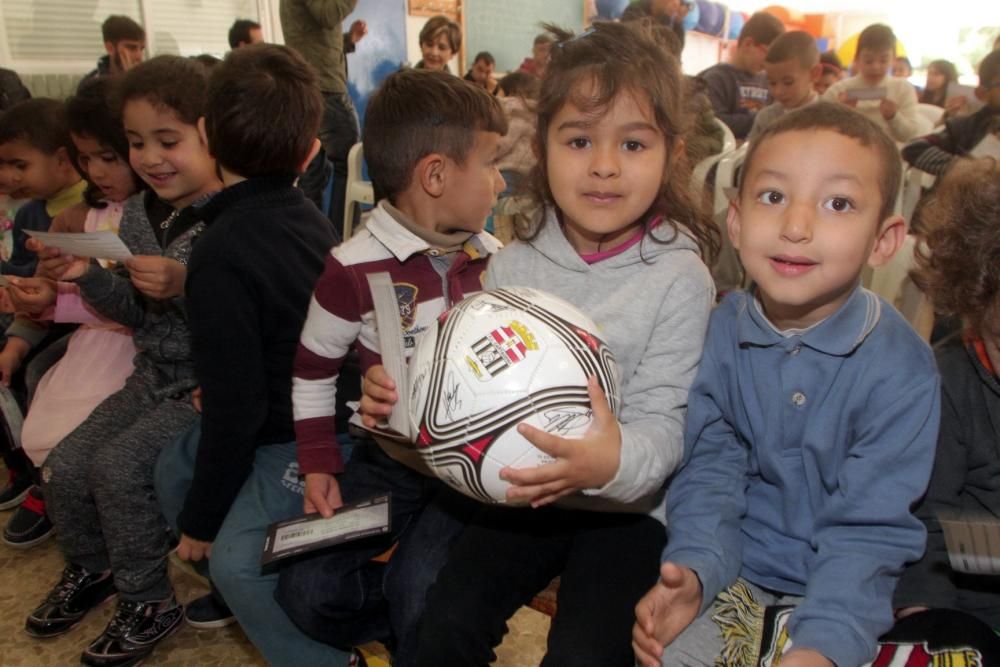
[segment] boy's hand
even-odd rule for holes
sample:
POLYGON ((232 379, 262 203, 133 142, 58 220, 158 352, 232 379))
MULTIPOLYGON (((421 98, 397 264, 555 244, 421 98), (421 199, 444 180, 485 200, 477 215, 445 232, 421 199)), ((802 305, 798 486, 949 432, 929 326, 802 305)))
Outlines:
POLYGON ((858 100, 849 97, 846 91, 838 93, 838 100, 840 103, 852 108, 857 108, 858 100))
POLYGON ((635 609, 636 619, 632 633, 632 643, 638 663, 643 667, 660 667, 660 658, 665 646, 669 645, 696 617, 701 606, 703 593, 701 583, 693 570, 667 561, 661 567, 661 580, 640 600, 635 609))
POLYGON ((158 256, 134 256, 126 262, 132 282, 136 289, 143 294, 153 299, 161 300, 181 296, 184 292, 184 284, 186 277, 186 266, 174 259, 158 256))
POLYGON ((896 102, 888 98, 883 98, 880 103, 879 109, 882 116, 886 121, 893 119, 897 113, 898 107, 896 102))
POLYGON ((0 287, 0 313, 15 313, 19 310, 16 304, 8 287, 0 287))
POLYGON ((362 20, 356 20, 350 25, 348 33, 350 41, 355 45, 367 34, 368 30, 367 23, 362 20))
POLYGON ((38 255, 39 261, 36 271, 36 276, 57 280, 74 280, 82 276, 87 270, 90 260, 86 258, 77 258, 71 255, 65 255, 57 248, 46 247, 39 239, 29 238, 24 246, 38 255))
POLYGON ((41 313, 56 302, 58 292, 54 281, 39 277, 28 278, 16 277, 8 277, 10 285, 8 292, 17 310, 36 315, 41 313))
POLYGON ((209 558, 211 554, 212 542, 208 542, 197 540, 182 533, 176 552, 179 558, 186 561, 199 561, 205 558, 209 558))
POLYGON ((929 610, 929 607, 923 606, 914 606, 910 607, 902 608, 895 611, 895 618, 900 619, 929 610))
POLYGON ((0 351, 0 381, 2 381, 3 385, 9 387, 13 375, 18 369, 30 350, 30 345, 22 339, 16 336, 10 336, 2 351, 0 351))
POLYGON ((582 489, 600 488, 614 478, 620 464, 621 436, 620 427, 595 377, 588 378, 588 390, 592 408, 592 422, 583 438, 575 439, 564 438, 523 423, 518 426, 518 432, 541 450, 555 458, 555 462, 531 468, 517 469, 506 467, 500 471, 500 477, 514 485, 507 490, 507 500, 529 501, 536 508, 550 503, 561 497, 582 489))
POLYGON ((200 386, 193 388, 191 396, 192 405, 198 414, 202 413, 202 390, 200 386))
POLYGON ((776 664, 780 667, 836 667, 834 663, 816 651, 809 649, 797 649, 793 647, 789 652, 781 657, 776 664))
POLYGON ((360 403, 360 411, 364 426, 368 428, 375 428, 379 419, 388 417, 398 399, 395 383, 382 365, 374 365, 366 372, 362 382, 362 395, 360 403))
POLYGON ((304 509, 305 513, 319 512, 325 519, 333 516, 334 511, 343 505, 338 482, 333 474, 327 473, 306 473, 305 478, 305 492, 304 509))
POLYGON ((961 114, 966 111, 968 104, 968 99, 964 96, 953 96, 945 101, 944 114, 946 117, 950 117, 961 114))

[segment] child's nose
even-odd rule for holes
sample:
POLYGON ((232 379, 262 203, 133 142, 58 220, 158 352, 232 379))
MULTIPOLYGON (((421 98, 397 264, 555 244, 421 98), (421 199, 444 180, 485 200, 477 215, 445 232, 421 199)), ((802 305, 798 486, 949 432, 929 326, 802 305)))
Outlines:
POLYGON ((804 205, 790 205, 786 210, 784 217, 781 233, 783 238, 792 242, 804 242, 812 239, 813 219, 814 211, 810 206, 804 205))
POLYGON ((591 155, 591 173, 596 176, 603 178, 607 178, 617 175, 619 171, 619 165, 617 153, 614 147, 608 146, 595 146, 591 155))

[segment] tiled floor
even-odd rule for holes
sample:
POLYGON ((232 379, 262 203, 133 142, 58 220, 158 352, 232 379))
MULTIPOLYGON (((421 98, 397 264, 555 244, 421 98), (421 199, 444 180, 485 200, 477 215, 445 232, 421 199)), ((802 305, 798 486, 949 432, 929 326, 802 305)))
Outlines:
MULTIPOLYGON (((76 628, 66 635, 48 640, 36 640, 23 632, 24 620, 58 578, 64 564, 53 539, 27 551, 17 551, 0 543, 0 667, 39 667, 75 665, 84 646, 99 634, 109 620, 113 609, 113 602, 105 605, 91 614, 76 628)), ((196 630, 184 624, 178 632, 164 642, 144 665, 169 665, 177 667, 240 667, 266 664, 237 626, 214 630, 196 630)), ((499 649, 496 666, 525 667, 538 664, 544 652, 545 638, 549 624, 546 616, 528 609, 522 609, 511 622, 511 631, 499 649)), ((182 601, 192 600, 208 590, 198 578, 172 566, 172 577, 177 594, 182 601)), ((0 526, 6 523, 9 512, 0 514, 0 526)), ((0 480, 7 478, 0 465, 0 480)))

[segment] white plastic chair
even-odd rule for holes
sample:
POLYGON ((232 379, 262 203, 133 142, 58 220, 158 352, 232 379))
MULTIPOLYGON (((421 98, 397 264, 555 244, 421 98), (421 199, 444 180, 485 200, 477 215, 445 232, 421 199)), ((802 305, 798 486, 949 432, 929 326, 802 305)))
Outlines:
POLYGON ((733 150, 737 147, 736 139, 731 129, 722 121, 717 118, 714 118, 715 123, 721 127, 724 135, 724 140, 722 152, 726 153, 733 150))
POLYGON ((372 182, 362 180, 363 144, 359 142, 352 146, 348 155, 348 168, 344 207, 344 226, 343 241, 349 240, 353 232, 354 207, 359 203, 374 205, 374 192, 372 182))
POLYGON ((924 103, 918 103, 917 107, 919 115, 928 121, 932 130, 941 120, 945 110, 935 105, 924 103))
POLYGON ((738 176, 739 170, 745 161, 750 144, 746 141, 743 145, 723 156, 718 165, 713 193, 713 215, 727 212, 729 204, 729 197, 726 190, 738 187, 738 176))

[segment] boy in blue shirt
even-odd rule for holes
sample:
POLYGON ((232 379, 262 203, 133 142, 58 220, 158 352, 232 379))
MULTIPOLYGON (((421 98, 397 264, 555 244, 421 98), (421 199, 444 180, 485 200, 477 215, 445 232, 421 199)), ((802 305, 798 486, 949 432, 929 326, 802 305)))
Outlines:
POLYGON ((738 200, 730 206, 727 230, 755 286, 727 296, 713 314, 700 370, 690 393, 685 439, 685 460, 667 492, 668 541, 658 582, 637 605, 633 641, 640 665, 713 664, 766 664, 781 654, 781 667, 808 665, 848 667, 863 664, 874 656, 877 638, 892 626, 892 593, 903 565, 922 555, 926 533, 909 509, 927 487, 939 421, 939 385, 931 351, 895 310, 858 284, 864 266, 882 266, 899 248, 906 232, 902 218, 891 213, 900 181, 900 162, 894 142, 872 122, 845 107, 819 103, 781 118, 761 134, 748 154, 738 200))

